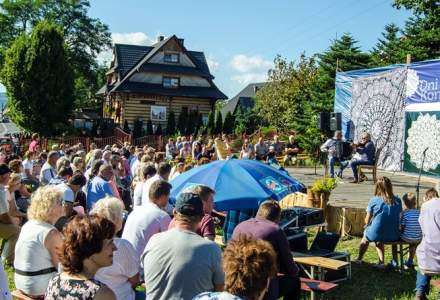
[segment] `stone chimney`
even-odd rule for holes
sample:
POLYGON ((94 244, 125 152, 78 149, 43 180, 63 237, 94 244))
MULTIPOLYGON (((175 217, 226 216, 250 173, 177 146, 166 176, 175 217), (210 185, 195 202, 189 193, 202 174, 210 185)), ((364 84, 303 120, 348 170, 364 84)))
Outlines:
POLYGON ((160 42, 164 40, 164 36, 160 35, 159 37, 158 35, 157 41, 160 42))

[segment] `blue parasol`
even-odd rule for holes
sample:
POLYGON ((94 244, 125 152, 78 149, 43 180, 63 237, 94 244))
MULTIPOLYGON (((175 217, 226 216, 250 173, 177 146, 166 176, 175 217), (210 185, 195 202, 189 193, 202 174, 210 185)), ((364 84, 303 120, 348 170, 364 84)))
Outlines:
POLYGON ((232 159, 230 160, 219 160, 190 170, 180 175, 170 182, 173 185, 170 197, 170 201, 173 205, 179 193, 195 185, 206 185, 216 191, 214 201, 215 209, 219 211, 223 211, 235 209, 257 208, 261 202, 269 198, 279 200, 283 198, 288 194, 301 190, 303 186, 299 181, 272 167, 260 162, 253 160, 244 160, 232 159))

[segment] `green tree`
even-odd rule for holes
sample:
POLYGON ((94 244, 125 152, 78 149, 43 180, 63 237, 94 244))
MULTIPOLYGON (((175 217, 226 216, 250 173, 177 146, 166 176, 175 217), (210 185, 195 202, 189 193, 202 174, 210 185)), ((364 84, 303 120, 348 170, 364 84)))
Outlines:
POLYGON ((68 61, 68 56, 62 32, 54 25, 47 22, 42 22, 36 25, 30 35, 21 35, 6 52, 5 63, 1 73, 1 78, 7 90, 9 114, 13 122, 26 130, 39 133, 46 136, 56 133, 64 128, 71 113, 73 106, 74 83, 71 66, 68 61))
POLYGON ((153 129, 153 125, 151 120, 150 118, 147 122, 146 129, 146 135, 153 135, 154 133, 153 129))
POLYGON ((174 135, 176 130, 176 126, 175 115, 173 111, 171 110, 168 116, 167 122, 167 126, 166 131, 168 135, 174 135))
POLYGON ((159 136, 163 134, 162 125, 160 124, 159 123, 156 129, 155 135, 158 135, 159 136))
POLYGON ((133 138, 137 138, 142 137, 143 133, 143 123, 142 119, 138 118, 134 121, 133 130, 133 138))
POLYGON ((413 15, 405 24, 403 31, 403 35, 401 47, 405 54, 411 54, 413 61, 438 58, 440 57, 440 7, 438 0, 394 0, 394 6, 399 9, 404 8, 412 11, 413 15))
POLYGON ((177 128, 179 131, 179 132, 181 135, 186 134, 186 131, 188 119, 188 115, 187 110, 183 110, 183 108, 179 115, 177 124, 177 128))
POLYGON ((124 132, 129 133, 130 133, 130 129, 128 123, 127 119, 126 121, 125 119, 123 127, 124 132))
POLYGON ((241 135, 242 133, 251 134, 255 131, 262 126, 266 126, 268 123, 260 116, 258 112, 258 108, 243 110, 240 107, 232 117, 234 125, 234 131, 237 135, 241 135))
POLYGON ((223 122, 222 115, 220 110, 217 110, 215 124, 215 128, 214 133, 219 134, 221 134, 223 130, 223 122))
POLYGON ((404 63, 406 58, 406 54, 402 49, 400 35, 400 30, 398 26, 392 23, 385 26, 385 30, 382 34, 382 38, 380 38, 371 52, 371 60, 370 64, 372 67, 383 66, 391 64, 400 63, 404 63))
POLYGON ((312 103, 313 104, 312 111, 316 113, 320 111, 332 111, 334 102, 335 86, 336 68, 340 71, 348 71, 357 69, 368 68, 370 58, 369 54, 361 51, 357 41, 348 33, 346 33, 338 39, 334 40, 328 50, 321 54, 318 54, 319 63, 318 64, 318 77, 314 92, 312 103))
POLYGON ((232 134, 233 132, 234 126, 234 122, 232 114, 230 111, 228 111, 225 117, 223 127, 223 132, 227 134, 232 134))
POLYGON ((5 49, 9 48, 15 39, 22 34, 28 33, 40 22, 44 20, 48 20, 52 23, 57 25, 61 28, 68 46, 69 59, 73 68, 73 72, 75 79, 75 94, 77 107, 84 107, 84 102, 89 106, 96 106, 97 99, 95 93, 99 88, 100 68, 96 62, 96 58, 99 53, 111 46, 111 38, 108 26, 103 23, 98 19, 92 18, 87 14, 91 3, 87 0, 64 1, 54 0, 5 0, 0 3, 0 55, 0 64, 2 64, 2 55, 5 49))
POLYGON ((215 130, 214 112, 212 111, 210 111, 208 115, 208 121, 206 126, 207 128, 207 134, 210 135, 214 134, 215 130))
POLYGON ((195 130, 194 134, 196 135, 201 134, 203 134, 203 117, 201 113, 198 113, 197 116, 197 121, 195 130))

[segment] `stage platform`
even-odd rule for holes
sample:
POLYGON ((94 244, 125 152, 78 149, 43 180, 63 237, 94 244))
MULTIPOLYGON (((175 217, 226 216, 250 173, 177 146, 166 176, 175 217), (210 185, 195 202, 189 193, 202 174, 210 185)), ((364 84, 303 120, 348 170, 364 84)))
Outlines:
MULTIPOLYGON (((330 198, 329 204, 334 207, 357 208, 366 208, 369 200, 374 194, 374 186, 371 174, 366 174, 369 180, 358 184, 349 183, 352 179, 352 173, 351 169, 346 169, 344 172, 344 177, 338 185, 336 189, 332 191, 330 198)), ((387 176, 393 182, 393 190, 396 195, 401 197, 408 192, 415 192, 418 176, 401 172, 394 173, 378 170, 378 176, 387 176)), ((293 168, 287 168, 289 173, 298 180, 307 186, 312 185, 315 180, 322 177, 324 173, 324 167, 317 167, 317 175, 315 175, 315 168, 307 168, 295 167, 293 168)), ((422 176, 420 192, 421 198, 422 199, 425 192, 428 189, 436 186, 436 180, 432 178, 422 176)))
MULTIPOLYGON (((356 236, 362 236, 365 216, 365 210, 369 201, 374 194, 374 187, 371 174, 366 175, 369 180, 358 184, 349 183, 352 179, 352 173, 350 168, 344 171, 344 177, 339 183, 335 190, 332 191, 328 205, 328 210, 326 214, 327 228, 330 231, 336 232, 344 235, 348 234, 356 236)), ((418 176, 401 172, 389 172, 378 170, 378 176, 387 176, 392 181, 394 194, 401 198, 405 193, 410 192, 415 193, 418 176)), ((315 175, 315 169, 298 167, 290 168, 286 169, 292 176, 307 186, 311 186, 315 180, 323 177, 324 171, 324 167, 318 167, 315 175)), ((422 176, 420 192, 420 200, 423 196, 427 189, 435 187, 438 181, 434 178, 426 177, 422 176)))

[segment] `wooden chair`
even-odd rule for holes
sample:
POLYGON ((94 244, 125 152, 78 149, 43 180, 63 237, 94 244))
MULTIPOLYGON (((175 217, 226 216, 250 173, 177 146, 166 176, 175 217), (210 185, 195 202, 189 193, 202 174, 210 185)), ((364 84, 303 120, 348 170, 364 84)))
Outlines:
POLYGON ((364 174, 366 170, 371 171, 368 173, 371 173, 373 177, 373 184, 375 184, 377 180, 377 166, 381 149, 377 149, 376 153, 375 154, 375 161, 374 165, 359 165, 357 168, 357 172, 359 180, 360 180, 362 175, 364 174))

